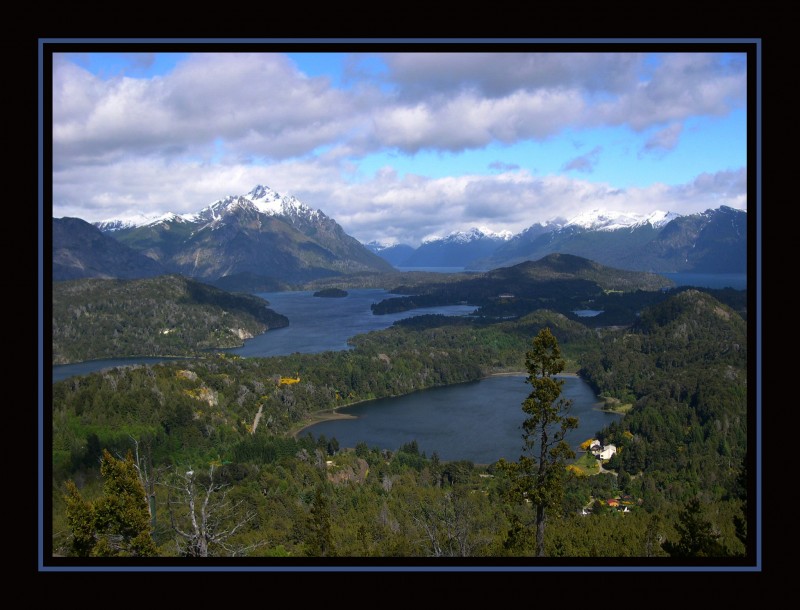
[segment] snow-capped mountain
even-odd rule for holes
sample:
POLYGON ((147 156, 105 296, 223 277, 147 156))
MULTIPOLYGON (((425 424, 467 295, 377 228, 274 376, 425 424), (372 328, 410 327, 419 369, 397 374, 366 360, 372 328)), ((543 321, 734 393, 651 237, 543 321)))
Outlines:
POLYGON ((258 185, 245 195, 230 195, 216 201, 195 213, 179 214, 171 212, 160 214, 126 216, 93 223, 97 227, 104 232, 108 232, 154 225, 166 222, 212 223, 235 211, 253 209, 264 214, 308 221, 313 221, 323 218, 327 218, 321 210, 313 210, 291 195, 282 195, 267 186, 258 185))
POLYGON ((181 216, 171 212, 163 214, 149 215, 137 215, 92 223, 103 232, 106 233, 145 226, 174 221, 183 222, 181 221, 189 222, 193 221, 193 215, 185 216, 181 216))
POLYGON ((497 249, 499 245, 509 240, 513 236, 510 231, 494 232, 484 228, 473 227, 465 231, 454 231, 443 237, 430 237, 424 240, 421 245, 399 266, 418 267, 464 267, 481 258, 488 256, 497 249))
POLYGON ((655 228, 663 226, 672 220, 680 216, 679 214, 657 210, 649 214, 644 214, 610 211, 604 211, 596 209, 578 214, 563 225, 563 227, 578 227, 590 231, 613 231, 636 228, 648 224, 655 228))
POLYGON ((605 265, 638 271, 673 272, 687 271, 715 273, 746 273, 747 235, 747 212, 724 206, 717 209, 684 216, 672 212, 656 211, 649 214, 642 214, 595 210, 582 213, 565 222, 558 221, 533 225, 499 247, 487 257, 473 263, 472 269, 485 270, 512 265, 527 260, 537 260, 550 253, 566 253, 590 259, 605 265))
POLYGON ((313 210, 292 196, 284 196, 263 185, 258 185, 245 195, 231 195, 210 204, 196 213, 179 215, 170 213, 156 217, 111 221, 96 224, 110 236, 160 262, 168 271, 212 281, 225 277, 231 283, 230 276, 240 276, 248 280, 237 289, 248 290, 247 284, 255 281, 262 285, 265 278, 293 282, 357 271, 389 271, 391 266, 344 232, 339 225, 320 210, 313 210))
POLYGON ((296 217, 303 218, 307 220, 315 220, 325 216, 320 209, 313 210, 301 202, 295 197, 291 195, 282 196, 273 190, 265 186, 259 185, 249 192, 245 197, 254 203, 261 212, 272 215, 281 215, 289 217, 296 217))
POLYGON ((443 237, 433 236, 423 239, 422 244, 428 244, 436 242, 453 243, 458 243, 463 244, 486 239, 501 241, 505 241, 511 238, 514 234, 510 231, 493 232, 489 229, 483 228, 473 227, 465 231, 454 231, 443 237))
POLYGON ((406 259, 414 253, 415 249, 411 246, 406 244, 392 243, 383 243, 376 241, 372 241, 365 244, 365 247, 395 267, 402 266, 406 259))

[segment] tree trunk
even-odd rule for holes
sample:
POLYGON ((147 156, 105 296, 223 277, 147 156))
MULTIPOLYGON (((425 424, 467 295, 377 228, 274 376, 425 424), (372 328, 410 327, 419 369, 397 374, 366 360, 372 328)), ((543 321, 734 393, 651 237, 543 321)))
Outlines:
POLYGON ((545 518, 545 506, 539 505, 536 509, 536 557, 545 557, 544 546, 545 518))

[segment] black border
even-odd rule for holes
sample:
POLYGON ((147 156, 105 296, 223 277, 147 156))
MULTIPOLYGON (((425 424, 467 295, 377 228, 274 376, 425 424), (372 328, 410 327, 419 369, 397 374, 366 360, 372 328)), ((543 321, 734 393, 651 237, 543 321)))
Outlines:
POLYGON ((174 572, 235 571, 301 572, 382 571, 403 572, 607 572, 759 572, 762 568, 762 503, 761 352, 761 222, 762 40, 756 37, 678 38, 576 38, 571 36, 538 38, 481 37, 419 38, 367 37, 268 38, 214 38, 189 37, 147 38, 54 37, 38 39, 40 112, 43 120, 39 125, 39 424, 38 436, 39 518, 38 570, 43 571, 163 571, 174 572), (51 517, 52 489, 45 483, 52 480, 52 463, 43 457, 49 454, 53 420, 43 417, 44 407, 50 400, 52 386, 44 383, 44 362, 52 362, 51 330, 42 321, 51 319, 52 265, 44 265, 46 248, 52 248, 51 224, 43 219, 52 217, 52 56, 55 52, 376 52, 380 51, 427 52, 554 52, 738 52, 747 54, 748 72, 747 109, 748 135, 748 342, 750 353, 749 370, 748 407, 748 461, 748 556, 682 563, 663 557, 643 563, 642 558, 609 558, 602 562, 588 558, 545 559, 527 558, 472 558, 459 561, 391 558, 338 558, 332 561, 319 558, 297 558, 274 560, 268 558, 208 560, 187 562, 176 558, 93 560, 90 564, 78 558, 52 558, 52 519, 43 519, 43 509, 51 517))

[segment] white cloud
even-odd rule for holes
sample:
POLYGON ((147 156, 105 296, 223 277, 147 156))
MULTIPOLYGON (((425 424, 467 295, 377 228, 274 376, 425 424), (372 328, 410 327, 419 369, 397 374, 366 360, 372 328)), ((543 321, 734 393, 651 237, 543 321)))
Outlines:
MULTIPOLYGON (((54 55, 53 90, 53 168, 54 216, 74 215, 93 221, 134 214, 191 213, 228 194, 244 193, 262 183, 326 212, 362 241, 377 239, 418 243, 423 234, 446 234, 456 227, 483 226, 495 231, 520 231, 533 223, 598 207, 644 212, 662 209, 685 213, 723 204, 746 208, 745 170, 703 174, 685 185, 619 190, 612 185, 560 176, 536 176, 512 163, 491 163, 488 174, 437 178, 395 172, 390 166, 364 180, 358 164, 371 151, 460 151, 532 140, 547 140, 569 129, 572 138, 585 126, 630 126, 644 151, 665 151, 677 147, 684 119, 701 115, 721 115, 744 103, 746 69, 718 55, 665 54, 653 69, 640 54, 409 53, 384 55, 388 70, 348 89, 336 89, 328 77, 306 77, 284 54, 191 54, 168 73, 153 78, 97 77, 64 56, 54 55)), ((571 161, 562 169, 591 170, 598 161, 600 146, 571 161)))
POLYGON ((389 78, 405 96, 424 97, 445 92, 475 90, 491 98, 507 96, 515 91, 560 88, 580 88, 591 92, 600 91, 612 92, 624 89, 635 83, 642 55, 635 53, 406 53, 381 55, 389 68, 389 78))
POLYGON ((583 109, 583 102, 578 92, 570 90, 543 90, 532 93, 518 91, 508 96, 494 99, 477 97, 471 93, 464 93, 454 98, 437 98, 411 105, 398 105, 379 110, 374 117, 375 137, 385 145, 412 153, 425 149, 457 151, 472 148, 480 148, 493 142, 510 143, 531 138, 541 139, 558 132, 568 124, 578 119, 583 109))
POLYGON ((657 131, 644 143, 643 152, 649 152, 662 153, 671 150, 677 146, 680 136, 683 130, 683 125, 680 123, 675 123, 657 131))
POLYGON ((737 62, 726 63, 721 56, 715 55, 688 53, 663 55, 663 61, 648 78, 644 79, 615 99, 598 104, 587 119, 589 124, 629 125, 634 130, 641 131, 651 126, 683 120, 693 115, 720 116, 728 113, 733 107, 744 106, 746 90, 746 69, 737 62))
POLYGON ((366 83, 348 90, 335 89, 327 77, 308 78, 287 57, 275 53, 191 54, 170 73, 148 79, 119 76, 104 81, 58 55, 54 60, 53 138, 56 163, 106 163, 131 154, 170 154, 203 155, 216 138, 223 138, 231 154, 281 159, 304 155, 320 146, 349 141, 357 147, 377 150, 392 146, 411 153, 420 149, 453 150, 481 147, 495 140, 504 143, 549 137, 572 125, 628 125, 637 130, 699 114, 721 115, 743 101, 746 73, 713 55, 677 54, 665 56, 661 65, 647 75, 641 54, 514 54, 410 53, 385 56, 394 88, 388 93, 366 83))
POLYGON ((592 171, 598 162, 600 153, 603 147, 597 146, 590 151, 590 152, 572 159, 562 166, 562 170, 566 171, 573 170, 588 173, 592 171))
POLYGON ((331 160, 322 157, 264 167, 248 165, 211 165, 200 163, 163 164, 154 159, 127 160, 111 166, 100 176, 85 166, 59 172, 54 176, 57 193, 53 216, 78 216, 90 221, 143 214, 194 212, 229 194, 244 194, 257 184, 265 184, 283 194, 293 194, 311 208, 319 208, 339 222, 348 233, 364 242, 374 239, 418 244, 424 234, 446 234, 459 226, 484 226, 494 231, 510 230, 516 233, 533 224, 557 217, 570 217, 591 208, 620 209, 647 214, 658 208, 686 214, 723 205, 746 208, 746 172, 742 170, 700 175, 690 183, 672 187, 662 184, 624 190, 605 184, 559 176, 536 177, 523 170, 485 175, 433 178, 410 174, 401 177, 388 166, 367 180, 352 184, 340 176, 336 153, 331 160))
POLYGON ((240 154, 261 155, 278 159, 305 153, 340 136, 350 128, 351 101, 324 78, 309 78, 298 72, 288 59, 279 54, 198 54, 179 64, 172 73, 151 79, 115 78, 104 81, 67 62, 57 62, 54 72, 54 115, 53 138, 56 163, 99 162, 133 154, 196 154, 222 137, 230 151, 240 154))

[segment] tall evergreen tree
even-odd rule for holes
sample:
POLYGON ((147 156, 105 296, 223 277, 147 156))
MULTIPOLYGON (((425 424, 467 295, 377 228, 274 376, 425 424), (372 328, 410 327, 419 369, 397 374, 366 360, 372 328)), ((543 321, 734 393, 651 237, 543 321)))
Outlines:
POLYGON ((508 462, 501 458, 498 469, 507 473, 512 481, 509 490, 512 498, 529 501, 535 511, 535 554, 540 557, 544 556, 544 539, 547 511, 561 505, 567 473, 566 461, 576 456, 564 438, 568 430, 578 427, 578 418, 567 416, 572 401, 560 397, 564 381, 555 377, 566 367, 557 340, 548 327, 542 329, 532 341, 532 347, 526 354, 527 381, 533 389, 522 404, 522 410, 528 416, 523 423, 523 454, 517 462, 508 462))
POLYGON ((724 545, 720 541, 720 534, 714 530, 712 523, 704 517, 700 501, 696 498, 692 498, 687 504, 681 514, 675 528, 681 538, 676 542, 668 540, 662 543, 662 548, 672 557, 684 558, 689 557, 721 557, 729 554, 724 545))
POLYGON ((68 522, 73 533, 72 546, 73 552, 79 556, 156 556, 158 552, 150 533, 150 520, 145 492, 139 479, 132 456, 129 452, 125 460, 116 459, 104 449, 101 464, 101 474, 104 480, 104 495, 96 501, 90 502, 83 499, 74 482, 68 480, 65 498, 68 522))
POLYGON ((307 555, 322 557, 336 555, 331 532, 331 502, 329 497, 330 489, 325 484, 318 484, 315 489, 314 495, 311 505, 308 526, 310 534, 307 541, 307 555))

